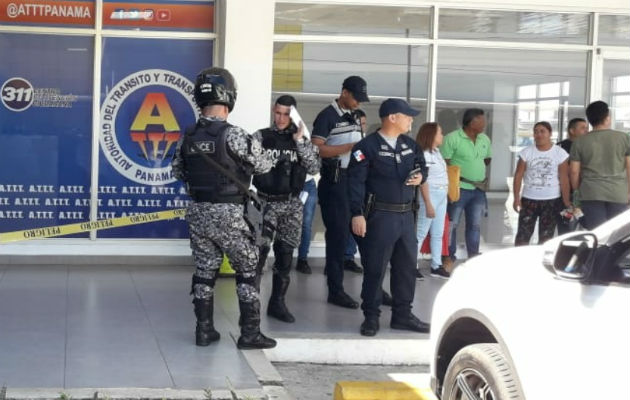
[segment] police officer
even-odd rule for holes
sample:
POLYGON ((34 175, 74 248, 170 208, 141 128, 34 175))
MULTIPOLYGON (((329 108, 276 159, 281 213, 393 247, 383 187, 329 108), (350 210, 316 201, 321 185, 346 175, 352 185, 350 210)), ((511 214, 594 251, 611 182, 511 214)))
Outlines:
POLYGON ((347 167, 352 146, 361 139, 361 129, 360 122, 353 116, 352 111, 358 109, 360 102, 370 101, 367 95, 367 86, 365 80, 358 76, 350 76, 343 81, 341 95, 319 113, 314 122, 312 137, 312 142, 319 147, 322 159, 321 176, 318 188, 318 194, 322 217, 325 227, 326 259, 325 270, 327 274, 328 294, 328 302, 342 307, 354 309, 358 308, 358 303, 354 300, 344 291, 343 282, 343 259, 349 235, 350 216, 348 192, 347 167))
POLYGON ((260 138, 249 134, 241 128, 230 124, 226 121, 235 104, 237 92, 235 81, 230 72, 222 68, 210 68, 201 71, 197 77, 194 89, 194 98, 202 113, 196 125, 189 128, 178 143, 172 164, 174 175, 185 183, 193 201, 187 210, 186 217, 189 227, 192 252, 196 267, 192 280, 191 292, 197 321, 196 330, 196 345, 205 346, 221 338, 213 325, 213 311, 214 289, 223 254, 227 255, 236 274, 236 287, 241 315, 241 333, 236 346, 241 349, 273 348, 277 343, 260 332, 260 307, 259 294, 256 283, 256 267, 258 260, 258 251, 252 231, 244 216, 245 205, 249 195, 229 178, 214 167, 202 156, 201 152, 219 164, 246 187, 250 184, 252 174, 265 173, 273 167, 273 161, 262 150, 260 138))
POLYGON ((348 173, 352 219, 352 230, 357 240, 364 269, 364 277, 361 296, 365 319, 360 328, 360 333, 365 336, 374 336, 379 329, 380 306, 382 299, 381 287, 387 264, 391 264, 391 286, 393 301, 390 328, 429 332, 429 326, 411 313, 411 304, 414 297, 417 254, 417 242, 415 226, 415 202, 419 186, 428 174, 422 151, 411 138, 403 134, 410 131, 413 117, 420 113, 401 99, 386 99, 378 110, 383 125, 376 133, 368 136, 353 147, 348 173))
POLYGON ((296 320, 285 305, 285 297, 290 281, 289 273, 293 257, 293 250, 300 244, 302 222, 303 206, 299 196, 303 189, 307 173, 314 174, 318 172, 320 167, 318 148, 304 137, 302 126, 298 128, 290 117, 291 108, 296 106, 296 100, 290 95, 283 95, 276 100, 273 110, 273 123, 271 127, 260 130, 256 133, 261 136, 264 150, 270 157, 277 161, 275 166, 267 173, 255 176, 253 182, 260 198, 266 201, 264 213, 263 238, 258 267, 260 272, 265 263, 272 240, 275 259, 273 270, 272 291, 266 314, 282 321, 291 323, 296 320))

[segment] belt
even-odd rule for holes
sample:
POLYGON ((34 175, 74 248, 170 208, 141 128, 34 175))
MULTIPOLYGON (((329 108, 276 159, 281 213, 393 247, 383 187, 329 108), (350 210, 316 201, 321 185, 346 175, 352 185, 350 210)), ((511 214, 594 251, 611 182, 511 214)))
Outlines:
POLYGON ((193 195, 194 202, 205 203, 226 203, 245 204, 247 196, 239 195, 234 195, 218 196, 215 194, 200 192, 193 195))
POLYGON ((267 194, 260 192, 258 192, 258 197, 268 202, 274 202, 287 201, 295 197, 297 197, 291 193, 287 194, 281 194, 275 195, 267 194))
POLYGON ((374 203, 374 209, 376 210, 396 212, 402 213, 407 212, 412 210, 412 202, 406 203, 387 203, 376 201, 374 203))

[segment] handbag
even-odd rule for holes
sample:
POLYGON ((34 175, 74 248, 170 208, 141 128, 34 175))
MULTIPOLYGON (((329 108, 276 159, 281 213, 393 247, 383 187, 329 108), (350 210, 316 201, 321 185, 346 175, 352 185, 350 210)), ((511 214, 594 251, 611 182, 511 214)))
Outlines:
POLYGON ((447 165, 448 186, 448 190, 447 194, 449 202, 455 202, 459 200, 460 196, 460 189, 459 185, 460 179, 460 173, 461 171, 460 166, 456 165, 447 165))

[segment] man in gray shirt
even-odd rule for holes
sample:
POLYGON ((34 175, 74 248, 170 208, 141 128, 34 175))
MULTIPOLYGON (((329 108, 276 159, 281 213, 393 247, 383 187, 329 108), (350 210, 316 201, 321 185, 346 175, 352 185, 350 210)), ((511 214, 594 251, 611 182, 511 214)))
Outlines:
POLYGON ((596 101, 588 106, 586 110, 587 119, 594 128, 589 134, 581 137, 572 144, 570 156, 570 178, 572 190, 578 190, 584 216, 582 223, 587 229, 593 229, 599 225, 626 210, 630 201, 630 135, 610 129, 611 125, 611 117, 608 105, 602 101, 596 101))

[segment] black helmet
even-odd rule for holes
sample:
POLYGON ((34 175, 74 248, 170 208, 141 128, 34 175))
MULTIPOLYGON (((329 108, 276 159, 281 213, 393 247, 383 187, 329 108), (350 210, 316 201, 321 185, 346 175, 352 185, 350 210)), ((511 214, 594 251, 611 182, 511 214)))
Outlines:
POLYGON ((217 67, 212 67, 201 71, 197 76, 194 91, 194 97, 195 101, 200 108, 210 105, 219 104, 226 105, 231 113, 236 100, 237 94, 236 82, 230 72, 225 69, 217 67))

